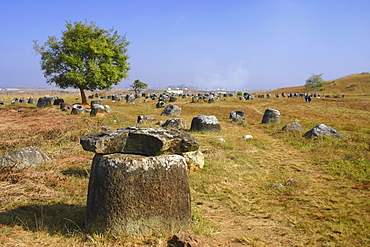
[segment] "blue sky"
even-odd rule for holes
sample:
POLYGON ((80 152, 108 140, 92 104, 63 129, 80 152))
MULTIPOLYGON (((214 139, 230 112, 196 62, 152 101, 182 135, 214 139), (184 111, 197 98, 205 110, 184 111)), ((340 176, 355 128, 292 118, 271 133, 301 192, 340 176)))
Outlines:
POLYGON ((129 49, 131 69, 129 73, 129 79, 121 82, 120 87, 126 87, 138 78, 153 88, 182 84, 211 89, 218 88, 231 89, 265 89, 304 85, 306 79, 313 74, 323 74, 323 80, 336 79, 353 73, 370 72, 370 0, 364 0, 197 0, 159 0, 155 1, 143 0, 128 1, 124 0, 63 0, 0 0, 0 29, 2 33, 0 41, 0 87, 18 87, 22 86, 47 87, 43 73, 40 69, 40 56, 33 54, 33 39, 44 43, 49 36, 61 37, 61 31, 65 29, 65 21, 94 21, 100 28, 107 29, 112 27, 131 42, 129 49))

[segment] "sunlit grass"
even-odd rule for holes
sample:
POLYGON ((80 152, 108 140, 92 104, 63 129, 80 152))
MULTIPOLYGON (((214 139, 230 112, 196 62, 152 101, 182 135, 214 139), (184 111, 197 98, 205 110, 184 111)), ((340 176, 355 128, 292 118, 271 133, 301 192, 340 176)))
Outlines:
MULTIPOLYGON (((369 245, 368 230, 370 226, 369 195, 370 183, 369 144, 370 136, 369 119, 370 98, 347 97, 343 99, 314 99, 310 105, 300 98, 284 99, 257 99, 253 101, 239 101, 236 97, 213 103, 190 103, 191 99, 181 99, 174 103, 182 108, 182 115, 189 129, 193 117, 203 114, 216 116, 222 127, 221 133, 189 132, 200 141, 200 150, 216 150, 219 151, 206 156, 203 170, 190 173, 192 204, 192 224, 190 228, 196 233, 214 239, 226 229, 234 227, 236 240, 239 244, 261 246, 348 246, 369 245), (312 141, 301 136, 305 133, 287 133, 282 131, 283 126, 294 121, 300 122, 306 132, 320 123, 328 125, 345 134, 344 138, 321 138, 312 141), (268 107, 281 111, 281 124, 261 124, 263 113, 268 107), (233 110, 244 110, 247 121, 243 124, 232 123, 228 114, 233 110), (298 184, 290 185, 286 182, 291 179, 297 180, 298 184), (243 139, 242 135, 252 135, 253 139, 243 139), (225 142, 219 141, 221 137, 225 142)), ((24 127, 14 125, 5 131, 0 131, 1 148, 0 156, 23 146, 36 145, 46 152, 53 160, 36 169, 1 176, 2 194, 0 199, 2 203, 0 217, 0 243, 9 245, 19 243, 24 246, 31 246, 34 239, 38 245, 63 246, 102 246, 150 244, 154 246, 164 242, 167 236, 153 236, 147 239, 130 239, 126 236, 113 236, 98 234, 87 235, 84 231, 84 216, 90 167, 93 154, 82 150, 79 140, 80 136, 88 133, 99 132, 102 125, 115 129, 136 125, 138 115, 155 115, 156 119, 144 127, 158 127, 157 123, 171 117, 159 116, 164 108, 155 108, 155 102, 129 104, 123 101, 115 102, 105 99, 102 103, 110 105, 113 111, 104 117, 74 116, 56 109, 25 109, 22 119, 26 123, 37 118, 40 122, 24 127), (53 121, 46 119, 52 115, 53 121)), ((65 101, 75 102, 76 95, 69 95, 65 101)))

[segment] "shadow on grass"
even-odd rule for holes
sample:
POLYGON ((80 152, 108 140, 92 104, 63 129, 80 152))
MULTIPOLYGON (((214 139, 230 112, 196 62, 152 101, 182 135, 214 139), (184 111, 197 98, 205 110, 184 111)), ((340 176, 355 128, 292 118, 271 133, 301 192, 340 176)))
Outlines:
POLYGON ((89 177, 89 173, 90 171, 86 169, 82 168, 70 168, 61 172, 63 175, 70 176, 85 178, 87 178, 89 177))
POLYGON ((45 231, 51 234, 59 234, 69 236, 76 232, 84 232, 84 224, 86 208, 81 206, 60 203, 58 204, 39 204, 23 206, 17 208, 0 214, 0 224, 12 226, 18 225, 29 231, 45 231))

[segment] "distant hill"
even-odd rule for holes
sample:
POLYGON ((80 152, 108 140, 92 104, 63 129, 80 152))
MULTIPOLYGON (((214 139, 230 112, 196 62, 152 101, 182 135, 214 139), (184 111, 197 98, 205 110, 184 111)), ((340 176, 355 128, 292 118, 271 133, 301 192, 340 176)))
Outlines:
MULTIPOLYGON (((329 94, 336 94, 370 95, 370 73, 365 72, 363 73, 350 75, 334 80, 325 81, 324 86, 324 90, 320 93, 329 94)), ((268 93, 276 93, 274 92, 283 93, 281 92, 290 93, 303 93, 307 92, 304 85, 300 86, 281 88, 274 90, 268 93)))

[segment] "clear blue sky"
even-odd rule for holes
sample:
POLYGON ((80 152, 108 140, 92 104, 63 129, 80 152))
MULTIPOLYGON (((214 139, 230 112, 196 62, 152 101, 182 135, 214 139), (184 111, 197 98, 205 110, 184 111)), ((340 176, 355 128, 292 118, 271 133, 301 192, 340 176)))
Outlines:
POLYGON ((189 0, 62 0, 0 0, 0 29, 2 33, 0 41, 0 87, 36 86, 41 87, 48 87, 40 67, 40 56, 33 54, 33 39, 43 44, 49 36, 61 37, 61 31, 65 29, 65 21, 93 21, 100 27, 104 29, 114 28, 132 43, 129 47, 131 68, 128 79, 121 82, 120 87, 127 87, 137 78, 153 87, 183 84, 206 88, 245 89, 262 89, 304 85, 306 79, 312 74, 323 74, 323 80, 335 79, 351 74, 370 71, 370 0, 364 0, 189 0))

